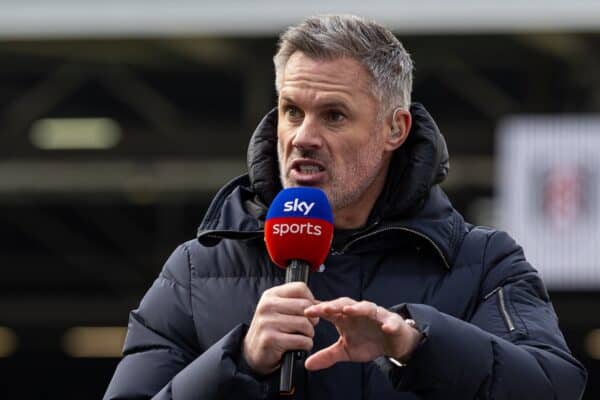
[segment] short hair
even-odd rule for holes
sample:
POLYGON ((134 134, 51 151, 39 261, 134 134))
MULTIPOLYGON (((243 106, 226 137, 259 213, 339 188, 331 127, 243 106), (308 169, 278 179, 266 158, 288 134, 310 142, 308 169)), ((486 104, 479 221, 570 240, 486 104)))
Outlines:
POLYGON ((287 29, 280 37, 278 50, 273 59, 275 66, 275 83, 278 94, 281 88, 283 71, 289 59, 298 50, 312 59, 333 59, 343 57, 350 57, 360 62, 372 76, 372 90, 374 95, 380 102, 382 111, 386 113, 397 107, 409 109, 411 101, 413 63, 409 54, 390 30, 375 22, 351 15, 325 15, 310 17, 298 24, 287 29))

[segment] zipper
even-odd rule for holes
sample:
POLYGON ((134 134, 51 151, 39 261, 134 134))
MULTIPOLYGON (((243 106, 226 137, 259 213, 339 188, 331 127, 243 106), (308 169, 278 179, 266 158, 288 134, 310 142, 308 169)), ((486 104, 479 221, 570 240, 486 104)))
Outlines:
POLYGON ((375 235, 386 231, 397 230, 407 232, 418 236, 424 239, 432 245, 436 250, 438 254, 444 263, 446 269, 451 269, 443 253, 439 247, 427 236, 417 231, 404 227, 392 226, 373 231, 365 234, 361 236, 357 237, 346 244, 337 254, 342 254, 349 249, 352 245, 361 240, 375 235))
POLYGON ((510 333, 516 329, 512 320, 507 310, 505 300, 503 287, 498 287, 484 297, 484 300, 486 300, 496 293, 498 294, 498 302, 500 311, 510 333))

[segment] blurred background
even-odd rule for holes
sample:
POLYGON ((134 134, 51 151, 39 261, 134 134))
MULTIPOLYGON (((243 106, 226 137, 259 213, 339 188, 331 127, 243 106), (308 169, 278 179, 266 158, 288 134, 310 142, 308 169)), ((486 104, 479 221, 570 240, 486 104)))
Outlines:
POLYGON ((600 399, 600 312, 600 181, 597 162, 600 144, 600 3, 593 1, 487 1, 331 1, 327 2, 231 1, 53 0, 0 0, 0 318, 0 392, 3 398, 51 399, 100 399, 118 362, 129 310, 135 307, 176 245, 195 236, 196 227, 216 190, 229 179, 244 172, 246 144, 258 120, 276 104, 271 60, 280 31, 310 14, 350 12, 376 19, 396 32, 416 61, 414 100, 425 104, 446 136, 451 156, 451 174, 444 187, 456 207, 472 222, 506 228, 519 241, 548 284, 567 342, 591 374, 585 399, 600 399))

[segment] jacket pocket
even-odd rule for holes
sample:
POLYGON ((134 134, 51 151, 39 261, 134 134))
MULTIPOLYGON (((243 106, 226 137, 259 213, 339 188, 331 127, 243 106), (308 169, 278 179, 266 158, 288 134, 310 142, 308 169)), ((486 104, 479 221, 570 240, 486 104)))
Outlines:
POLYGON ((483 299, 487 300, 493 296, 497 297, 497 303, 500 315, 501 315, 507 328, 508 332, 512 332, 516 329, 513 320, 510 315, 508 309, 506 299, 505 300, 504 288, 500 286, 495 289, 486 295, 483 299))

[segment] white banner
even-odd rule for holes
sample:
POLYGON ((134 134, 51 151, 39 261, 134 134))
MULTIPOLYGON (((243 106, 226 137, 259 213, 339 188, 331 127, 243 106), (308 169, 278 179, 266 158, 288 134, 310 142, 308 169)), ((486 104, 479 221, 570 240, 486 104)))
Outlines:
POLYGON ((507 118, 501 125, 498 137, 499 187, 499 225, 510 233, 524 249, 527 258, 541 274, 549 287, 565 289, 598 289, 600 283, 600 116, 570 116, 524 116, 507 118))

